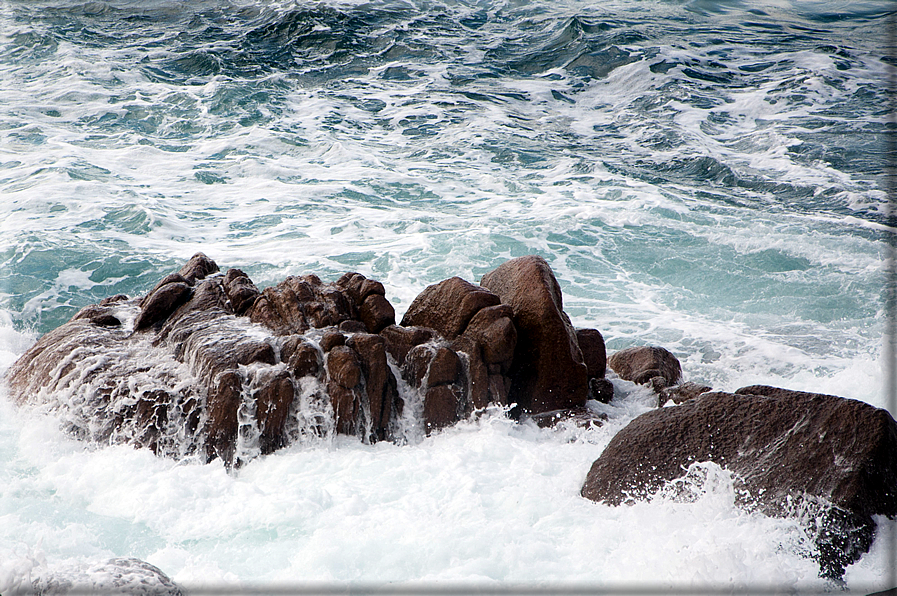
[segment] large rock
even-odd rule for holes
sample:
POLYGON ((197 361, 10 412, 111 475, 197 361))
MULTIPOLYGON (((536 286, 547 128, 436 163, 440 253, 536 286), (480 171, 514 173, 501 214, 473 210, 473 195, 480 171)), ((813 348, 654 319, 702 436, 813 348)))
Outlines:
POLYGON ((500 304, 500 300, 498 296, 458 277, 453 277, 428 287, 411 302, 401 323, 402 326, 416 326, 432 328, 447 339, 453 339, 463 332, 474 315, 483 308, 500 304))
POLYGON ((769 514, 782 515, 801 507, 823 507, 819 517, 823 522, 816 536, 821 573, 828 577, 841 577, 845 568, 870 547, 875 525, 871 515, 897 515, 897 424, 888 412, 855 400, 765 387, 740 389, 738 394, 716 392, 703 394, 678 406, 662 408, 641 415, 615 435, 589 472, 581 492, 584 497, 614 505, 650 496, 668 482, 683 475, 683 470, 695 462, 714 462, 736 474, 739 484, 751 495, 745 503, 756 505, 769 514))
POLYGON ((517 338, 513 361, 509 373, 510 382, 509 401, 518 403, 515 414, 544 412, 584 406, 588 395, 588 370, 577 340, 576 333, 563 309, 561 290, 549 265, 542 257, 532 255, 509 260, 482 278, 480 285, 496 294, 504 305, 510 306, 517 333, 517 338))

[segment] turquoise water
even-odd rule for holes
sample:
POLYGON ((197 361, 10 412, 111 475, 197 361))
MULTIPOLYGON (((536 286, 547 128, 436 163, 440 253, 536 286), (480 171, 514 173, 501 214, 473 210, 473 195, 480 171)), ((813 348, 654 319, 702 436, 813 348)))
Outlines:
MULTIPOLYGON (((836 394, 887 407, 884 281, 893 238, 885 179, 893 117, 887 84, 896 74, 887 53, 891 4, 885 2, 517 1, 252 2, 248 0, 61 2, 14 0, 0 7, 0 369, 6 369, 37 337, 65 321, 80 307, 117 293, 139 295, 200 250, 225 267, 240 267, 262 288, 292 274, 314 273, 329 281, 352 269, 381 281, 399 317, 423 287, 456 274, 473 282, 511 256, 544 255, 559 278, 567 311, 576 325, 601 329, 611 351, 635 344, 660 344, 679 356, 686 378, 728 391, 755 382, 836 394)), ((176 466, 136 452, 86 449, 55 433, 51 422, 6 408, 0 426, 2 471, 0 553, 0 587, 86 557, 134 556, 151 561, 185 583, 270 581, 561 580, 602 583, 650 581, 660 585, 783 582, 789 586, 815 586, 815 569, 784 522, 739 513, 723 488, 708 493, 704 514, 667 501, 628 511, 599 510, 577 500, 578 483, 615 430, 642 410, 649 397, 619 383, 633 402, 614 406, 615 424, 593 434, 560 437, 497 427, 454 430, 414 448, 423 461, 509 449, 529 453, 521 479, 510 478, 506 460, 483 458, 484 472, 509 484, 507 500, 476 498, 465 522, 449 476, 390 447, 331 446, 321 455, 329 464, 303 480, 325 492, 302 496, 318 516, 288 516, 279 503, 301 492, 294 483, 263 484, 268 468, 295 475, 309 457, 300 452, 271 456, 238 479, 204 466, 176 466), (341 516, 366 506, 383 518, 399 514, 402 498, 375 496, 342 474, 357 458, 407 491, 421 491, 408 526, 441 528, 446 539, 427 559, 411 545, 426 534, 390 535, 401 547, 391 564, 378 568, 358 545, 385 531, 362 514, 352 530, 341 516), (142 481, 123 493, 109 494, 110 465, 169 487, 185 473, 197 487, 176 504, 142 481), (217 491, 236 499, 255 489, 273 495, 219 533, 209 528, 232 506, 209 495, 217 491), (580 517, 533 504, 521 521, 508 503, 527 499, 527 486, 546 502, 562 502, 580 517), (426 505, 459 509, 455 530, 427 514, 426 505), (551 457, 559 457, 559 480, 536 484, 551 457), (663 551, 651 543, 648 519, 671 536, 663 551), (586 562, 611 556, 630 563, 622 570, 586 562), (568 533, 580 554, 559 547, 554 537, 568 533), (419 486, 394 467, 430 478, 419 486), (63 460, 82 472, 61 471, 63 460), (352 552, 353 566, 336 552, 352 552)), ((876 585, 884 579, 888 559, 879 549, 848 571, 848 585, 876 585)))

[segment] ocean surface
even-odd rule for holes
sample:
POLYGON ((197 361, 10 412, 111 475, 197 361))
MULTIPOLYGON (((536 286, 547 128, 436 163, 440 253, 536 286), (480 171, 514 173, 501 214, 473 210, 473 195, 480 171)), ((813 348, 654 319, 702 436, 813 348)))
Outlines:
MULTIPOLYGON (((473 282, 508 258, 529 254, 545 256, 559 279, 572 323, 601 330, 610 352, 637 344, 661 345, 678 355, 686 378, 728 391, 758 383, 851 397, 894 412, 885 289, 896 234, 888 204, 889 134, 894 135, 892 2, 687 0, 376 0, 366 1, 146 0, 5 0, 0 3, 0 375, 38 338, 87 305, 114 294, 141 295, 200 250, 225 268, 240 267, 262 288, 291 275, 315 273, 328 282, 351 270, 382 281, 399 318, 422 288, 456 274, 473 282)), ((277 452, 229 474, 221 464, 155 458, 148 450, 83 444, 65 434, 53 414, 14 407, 0 386, 0 594, 29 588, 34 580, 97 578, 96 564, 120 556, 149 561, 189 590, 355 586, 668 590, 719 589, 865 593, 893 586, 895 522, 879 518, 879 538, 837 587, 820 578, 803 519, 773 518, 736 507, 731 474, 715 465, 696 466, 686 482, 635 506, 605 507, 578 496, 588 468, 618 430, 654 403, 649 390, 615 378, 616 397, 601 428, 544 430, 510 421, 499 411, 403 446, 335 437, 277 452)))

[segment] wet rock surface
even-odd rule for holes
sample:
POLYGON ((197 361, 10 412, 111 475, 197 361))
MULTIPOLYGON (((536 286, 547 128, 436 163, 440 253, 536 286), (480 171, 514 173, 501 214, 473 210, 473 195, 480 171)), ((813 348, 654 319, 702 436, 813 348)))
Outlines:
POLYGON ((95 594, 128 594, 144 596, 183 596, 186 592, 157 567, 139 559, 131 558, 114 558, 108 560, 84 564, 79 566, 69 566, 56 569, 49 573, 33 580, 31 587, 32 593, 38 595, 95 594))
POLYGON ((67 323, 44 336, 8 370, 7 380, 17 403, 41 404, 62 414, 70 433, 97 442, 129 443, 174 457, 196 456, 206 460, 220 458, 230 466, 276 450, 296 441, 333 432, 356 435, 364 441, 401 440, 409 413, 416 412, 426 433, 450 425, 491 405, 507 406, 517 339, 512 308, 491 291, 456 277, 426 288, 412 304, 399 326, 381 283, 350 272, 329 284, 314 275, 293 276, 260 291, 242 270, 221 271, 215 262, 200 253, 141 297, 115 296, 84 308, 67 323))
POLYGON ((870 547, 875 527, 872 515, 897 515, 897 424, 888 412, 855 400, 761 386, 740 389, 737 393, 709 392, 674 407, 660 408, 641 415, 616 434, 589 471, 581 492, 584 497, 613 505, 648 497, 666 483, 681 476, 690 464, 712 461, 735 473, 747 504, 774 515, 793 514, 795 507, 819 507, 822 522, 816 530, 819 564, 823 576, 837 578, 870 547))

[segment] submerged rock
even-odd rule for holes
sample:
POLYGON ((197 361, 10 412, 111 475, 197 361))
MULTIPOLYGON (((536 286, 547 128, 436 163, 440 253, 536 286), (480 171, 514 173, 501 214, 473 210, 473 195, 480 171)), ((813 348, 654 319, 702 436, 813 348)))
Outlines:
POLYGON ((717 392, 705 393, 678 406, 662 408, 641 415, 615 435, 599 458, 593 463, 581 491, 583 497, 613 505, 649 497, 668 482, 680 477, 690 464, 711 461, 735 473, 740 487, 750 495, 746 503, 773 515, 787 515, 802 507, 818 507, 821 523, 815 532, 821 575, 836 578, 871 545, 875 524, 872 515, 897 515, 897 424, 888 412, 851 399, 758 386, 739 390, 736 394, 717 392))
POLYGON ((36 595, 94 594, 128 594, 140 596, 182 596, 186 593, 164 573, 156 567, 144 561, 133 558, 114 558, 102 562, 58 568, 33 580, 31 588, 36 595))

